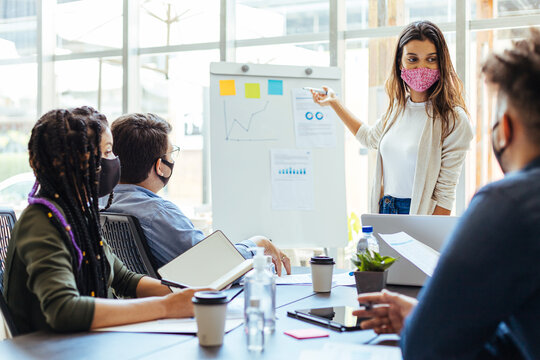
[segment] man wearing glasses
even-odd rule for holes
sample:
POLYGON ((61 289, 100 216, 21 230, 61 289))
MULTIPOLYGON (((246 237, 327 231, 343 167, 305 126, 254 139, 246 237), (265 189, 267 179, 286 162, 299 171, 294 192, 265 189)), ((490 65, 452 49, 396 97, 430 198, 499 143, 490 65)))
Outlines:
MULTIPOLYGON (((111 129, 114 141, 113 152, 119 157, 121 165, 121 175, 120 184, 115 187, 113 201, 107 211, 132 215, 138 218, 155 261, 158 268, 164 265, 193 246, 205 237, 203 233, 194 227, 192 223, 174 203, 160 197, 157 193, 166 186, 172 175, 176 158, 179 156, 180 148, 171 144, 169 137, 172 128, 165 120, 156 115, 135 113, 122 116, 113 122, 111 129)), ((255 236, 236 244, 237 248, 245 258, 251 258, 254 254, 248 249, 257 246, 265 247, 265 252, 273 258, 277 273, 281 275, 282 263, 290 274, 290 260, 266 238, 262 236, 255 236)))

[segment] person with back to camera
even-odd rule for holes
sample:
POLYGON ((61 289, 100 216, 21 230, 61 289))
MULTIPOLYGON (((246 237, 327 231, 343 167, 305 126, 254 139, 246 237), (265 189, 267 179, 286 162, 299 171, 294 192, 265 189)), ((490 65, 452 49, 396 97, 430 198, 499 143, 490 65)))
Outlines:
POLYGON ((88 106, 69 110, 61 109, 49 111, 39 119, 33 128, 28 146, 31 166, 37 179, 29 198, 29 204, 15 225, 9 245, 4 276, 4 296, 18 331, 22 334, 40 330, 79 331, 164 318, 187 317, 193 316, 192 296, 196 290, 188 289, 175 293, 155 279, 133 273, 116 257, 101 237, 98 203, 98 198, 111 192, 119 178, 120 164, 112 151, 113 141, 106 117, 88 106), (114 299, 114 295, 119 296, 144 299, 114 299))
POLYGON ((434 273, 419 294, 418 300, 392 292, 361 294, 357 300, 374 305, 371 310, 357 310, 354 315, 373 318, 362 322, 362 329, 373 329, 378 333, 401 333, 400 345, 405 359, 540 359, 540 261, 540 145, 540 30, 531 29, 531 37, 515 42, 512 47, 500 54, 490 54, 482 68, 489 90, 496 98, 491 141, 495 156, 505 174, 504 179, 487 185, 478 191, 445 245, 434 273))
POLYGON ((455 189, 468 148, 473 135, 462 93, 462 83, 454 70, 443 34, 436 25, 428 21, 410 23, 402 32, 397 43, 392 70, 386 82, 386 90, 390 102, 385 114, 372 128, 358 119, 345 107, 330 88, 323 87, 327 94, 321 94, 312 90, 314 102, 324 106, 330 105, 347 127, 365 147, 378 150, 375 177, 370 200, 370 212, 377 213, 440 215, 449 215, 455 201, 455 189))

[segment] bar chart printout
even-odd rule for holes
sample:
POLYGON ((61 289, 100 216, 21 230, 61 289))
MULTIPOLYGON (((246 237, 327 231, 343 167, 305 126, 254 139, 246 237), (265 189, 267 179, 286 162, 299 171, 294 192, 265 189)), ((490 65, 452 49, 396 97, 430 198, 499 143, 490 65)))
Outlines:
POLYGON ((314 195, 313 162, 311 150, 281 149, 271 149, 271 173, 272 195, 272 210, 314 210, 314 195))

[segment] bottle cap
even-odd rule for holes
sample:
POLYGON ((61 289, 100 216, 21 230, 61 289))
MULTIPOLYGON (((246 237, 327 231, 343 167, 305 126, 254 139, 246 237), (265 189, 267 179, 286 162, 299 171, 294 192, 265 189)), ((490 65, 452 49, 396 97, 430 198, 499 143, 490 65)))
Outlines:
POLYGON ((371 226, 363 226, 362 228, 362 232, 365 233, 372 233, 373 231, 373 227, 371 226))
POLYGON ((316 256, 311 258, 310 263, 313 264, 327 265, 331 265, 335 264, 334 260, 332 257, 322 256, 316 256))
POLYGON ((221 291, 202 291, 194 294, 192 300, 193 304, 202 305, 219 305, 228 303, 226 293, 221 291))
POLYGON ((264 270, 266 266, 266 258, 264 254, 264 247, 258 247, 257 246, 255 255, 253 258, 253 265, 254 269, 259 270, 264 270))

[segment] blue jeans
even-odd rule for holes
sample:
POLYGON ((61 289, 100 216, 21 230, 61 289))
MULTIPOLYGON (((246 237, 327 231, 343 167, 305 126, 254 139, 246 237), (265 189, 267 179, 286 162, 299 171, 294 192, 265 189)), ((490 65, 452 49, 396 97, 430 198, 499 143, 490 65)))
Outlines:
POLYGON ((390 196, 385 195, 380 199, 379 204, 379 214, 409 214, 410 210, 411 198, 397 198, 390 196))

